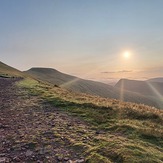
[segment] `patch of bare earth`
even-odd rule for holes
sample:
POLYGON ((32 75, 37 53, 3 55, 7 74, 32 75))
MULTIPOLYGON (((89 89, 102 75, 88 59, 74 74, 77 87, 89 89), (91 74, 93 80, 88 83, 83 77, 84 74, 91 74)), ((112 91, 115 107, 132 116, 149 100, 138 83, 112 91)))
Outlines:
POLYGON ((76 163, 81 163, 86 161, 83 156, 84 150, 81 146, 75 146, 75 144, 79 142, 89 144, 89 141, 92 139, 94 132, 88 128, 90 127, 78 119, 70 116, 63 112, 58 109, 48 105, 43 104, 42 101, 35 96, 30 96, 26 91, 20 90, 15 86, 15 82, 21 79, 8 79, 0 78, 0 163, 11 162, 25 162, 30 163, 35 162, 39 163, 50 162, 55 163, 59 162, 76 163))

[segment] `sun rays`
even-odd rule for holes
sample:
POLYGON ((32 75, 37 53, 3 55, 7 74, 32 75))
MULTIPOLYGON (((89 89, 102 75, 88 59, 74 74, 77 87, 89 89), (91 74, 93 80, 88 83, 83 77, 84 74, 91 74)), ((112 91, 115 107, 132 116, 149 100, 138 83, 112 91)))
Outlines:
POLYGON ((75 78, 72 80, 67 82, 60 85, 61 87, 65 87, 66 88, 70 86, 70 85, 75 83, 80 80, 82 79, 79 78, 75 78))
POLYGON ((120 89, 120 100, 123 101, 124 101, 124 80, 122 80, 122 83, 120 89))
POLYGON ((131 54, 131 52, 130 51, 126 51, 123 53, 123 57, 126 59, 130 58, 131 54))
POLYGON ((163 97, 159 92, 151 83, 147 81, 146 84, 147 82, 147 84, 156 96, 158 99, 157 101, 156 99, 156 101, 160 108, 162 108, 163 102, 163 97))

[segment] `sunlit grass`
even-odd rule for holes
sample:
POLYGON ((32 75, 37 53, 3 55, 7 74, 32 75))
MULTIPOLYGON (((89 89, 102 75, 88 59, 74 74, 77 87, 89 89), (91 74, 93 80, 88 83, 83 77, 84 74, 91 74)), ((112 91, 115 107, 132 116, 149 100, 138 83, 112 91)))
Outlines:
POLYGON ((78 148, 77 147, 76 143, 80 149, 84 148, 84 154, 89 162, 152 162, 163 162, 163 111, 152 107, 119 101, 114 99, 102 98, 101 97, 84 94, 74 93, 56 86, 50 85, 33 80, 33 79, 28 78, 24 80, 19 82, 17 85, 28 90, 30 94, 36 95, 40 98, 44 100, 44 102, 49 103, 73 116, 77 116, 86 122, 92 127, 92 131, 102 133, 100 134, 95 134, 95 136, 88 144, 81 142, 74 142, 74 148, 78 148))

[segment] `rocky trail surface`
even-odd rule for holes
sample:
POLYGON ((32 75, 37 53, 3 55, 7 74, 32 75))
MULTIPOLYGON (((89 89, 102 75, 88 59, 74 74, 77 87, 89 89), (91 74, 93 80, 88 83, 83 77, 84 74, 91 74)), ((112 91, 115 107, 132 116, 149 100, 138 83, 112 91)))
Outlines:
POLYGON ((81 163, 86 161, 83 156, 84 150, 78 143, 79 142, 86 143, 93 138, 94 132, 86 124, 78 119, 67 114, 63 112, 58 109, 51 106, 43 103, 39 98, 35 96, 31 96, 24 90, 20 90, 15 84, 19 79, 10 79, 0 78, 0 163, 10 162, 17 163, 17 162, 24 163, 30 163, 34 162, 39 163, 54 162, 81 163))

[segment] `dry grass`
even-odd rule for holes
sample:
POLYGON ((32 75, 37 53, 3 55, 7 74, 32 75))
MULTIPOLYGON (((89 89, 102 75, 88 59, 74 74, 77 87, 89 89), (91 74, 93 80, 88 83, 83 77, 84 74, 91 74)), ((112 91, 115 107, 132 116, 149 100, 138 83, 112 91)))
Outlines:
POLYGON ((24 88, 28 90, 31 95, 38 96, 46 102, 50 103, 55 106, 74 116, 80 117, 80 118, 88 123, 92 126, 92 129, 95 133, 94 137, 88 142, 74 142, 74 149, 76 147, 75 143, 79 143, 81 147, 85 149, 83 152, 89 162, 118 162, 116 163, 125 162, 138 162, 149 163, 156 162, 160 163, 163 162, 163 110, 156 109, 156 108, 143 105, 139 105, 134 103, 128 103, 120 101, 114 99, 102 98, 97 96, 93 96, 85 94, 80 94, 68 91, 58 87, 46 84, 30 79, 26 79, 18 83, 19 86, 24 88))

